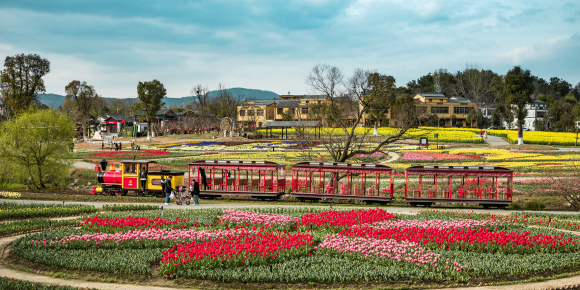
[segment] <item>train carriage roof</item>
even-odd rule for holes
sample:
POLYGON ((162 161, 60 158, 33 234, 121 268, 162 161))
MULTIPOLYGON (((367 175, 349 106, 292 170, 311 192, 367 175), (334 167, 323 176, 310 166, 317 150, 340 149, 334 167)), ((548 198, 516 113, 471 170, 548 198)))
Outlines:
POLYGON ((309 171, 315 170, 317 169, 333 171, 355 171, 361 173, 367 172, 369 173, 378 172, 393 171, 393 168, 385 165, 380 164, 358 163, 351 163, 329 162, 301 162, 293 165, 293 169, 301 169, 309 171))
POLYGON ((155 161, 139 160, 125 160, 121 161, 121 163, 136 164, 141 164, 158 163, 155 161))
POLYGON ((512 176, 513 170, 504 167, 486 166, 477 166, 435 165, 417 165, 406 168, 406 172, 413 174, 423 174, 428 175, 432 174, 445 175, 454 175, 469 174, 485 176, 512 176))
POLYGON ((237 160, 198 160, 194 162, 189 164, 189 167, 213 168, 217 168, 233 170, 242 170, 265 171, 275 171, 281 168, 285 168, 286 165, 278 162, 270 161, 259 161, 237 160))

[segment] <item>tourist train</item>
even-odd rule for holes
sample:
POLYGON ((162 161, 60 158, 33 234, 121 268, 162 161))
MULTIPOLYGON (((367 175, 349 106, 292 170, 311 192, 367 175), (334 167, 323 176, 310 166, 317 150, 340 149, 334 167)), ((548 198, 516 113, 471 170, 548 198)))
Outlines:
POLYGON ((199 184, 201 198, 214 198, 226 195, 248 196, 262 200, 276 200, 285 194, 302 201, 317 201, 322 199, 349 200, 359 200, 369 204, 377 203, 385 206, 396 198, 403 198, 412 206, 423 205, 428 207, 436 203, 450 203, 475 204, 487 208, 491 207, 506 208, 512 201, 513 183, 513 171, 504 167, 481 166, 418 165, 406 168, 403 181, 395 180, 393 168, 380 164, 322 162, 303 162, 292 165, 290 183, 286 175, 286 165, 277 162, 269 161, 199 160, 189 164, 187 173, 163 170, 151 172, 148 166, 156 161, 123 160, 117 169, 113 164, 107 169, 107 161, 103 160, 95 168, 100 186, 95 188, 91 193, 113 195, 126 195, 128 191, 136 191, 143 195, 150 194, 162 196, 161 179, 170 176, 172 188, 183 186, 189 187, 196 180, 199 184))

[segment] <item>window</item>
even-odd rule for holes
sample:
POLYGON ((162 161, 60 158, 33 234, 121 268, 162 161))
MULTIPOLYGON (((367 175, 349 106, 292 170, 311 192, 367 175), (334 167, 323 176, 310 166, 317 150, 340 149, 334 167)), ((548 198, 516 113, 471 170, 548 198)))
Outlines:
POLYGON ((432 102, 432 99, 429 99, 429 102, 432 102))
POLYGON ((302 113, 303 114, 308 114, 308 108, 303 108, 301 109, 302 113))
POLYGON ((247 110, 248 116, 254 116, 254 110, 247 110))
POLYGON ((467 114, 474 108, 470 107, 455 107, 454 110, 454 114, 467 114))
POLYGON ((423 106, 418 106, 417 109, 417 113, 421 114, 425 114, 427 112, 427 108, 423 106))
POLYGON ((307 104, 310 102, 308 101, 304 102, 307 104))
POLYGON ((241 116, 245 116, 246 111, 244 110, 240 110, 239 115, 241 116))
POLYGON ((262 126, 262 122, 259 122, 258 125, 258 127, 261 127, 262 126))
POLYGON ((293 108, 291 110, 293 116, 296 115, 296 110, 297 109, 293 108))
POLYGON ((262 109, 257 109, 256 114, 257 112, 257 116, 264 116, 264 110, 262 109))
POLYGON ((436 114, 448 114, 449 112, 449 107, 431 107, 431 113, 436 114))
POLYGON ((277 110, 277 114, 283 114, 283 108, 278 108, 277 110))

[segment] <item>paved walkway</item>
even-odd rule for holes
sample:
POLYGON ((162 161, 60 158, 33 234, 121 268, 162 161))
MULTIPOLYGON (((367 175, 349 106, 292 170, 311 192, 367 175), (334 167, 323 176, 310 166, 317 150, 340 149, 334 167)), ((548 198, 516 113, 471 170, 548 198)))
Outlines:
POLYGON ((389 151, 388 153, 387 151, 387 155, 391 157, 387 160, 380 163, 383 164, 393 162, 399 159, 400 157, 400 155, 398 153, 389 151))
POLYGON ((95 169, 95 164, 88 163, 83 161, 75 161, 73 164, 74 167, 77 168, 93 170, 95 169))
MULTIPOLYGON (((494 146, 511 145, 500 137, 492 136, 488 134, 487 137, 488 138, 483 140, 488 143, 490 146, 494 146)), ((481 138, 481 135, 477 134, 476 135, 476 136, 481 138)))

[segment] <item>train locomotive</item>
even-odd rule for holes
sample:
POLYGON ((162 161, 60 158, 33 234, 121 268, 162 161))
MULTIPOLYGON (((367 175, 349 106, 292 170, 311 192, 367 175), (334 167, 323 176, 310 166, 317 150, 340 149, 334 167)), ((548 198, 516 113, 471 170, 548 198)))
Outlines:
POLYGON ((177 188, 184 185, 184 172, 179 172, 163 170, 153 172, 149 171, 149 165, 157 162, 153 161, 129 160, 120 161, 121 165, 118 167, 112 164, 107 168, 108 162, 104 158, 99 164, 95 166, 95 171, 97 175, 97 179, 101 186, 95 187, 91 193, 96 194, 112 195, 116 196, 120 195, 124 196, 130 191, 138 192, 141 195, 148 195, 163 196, 161 185, 161 181, 162 177, 166 178, 172 176, 171 184, 172 188, 177 188))

